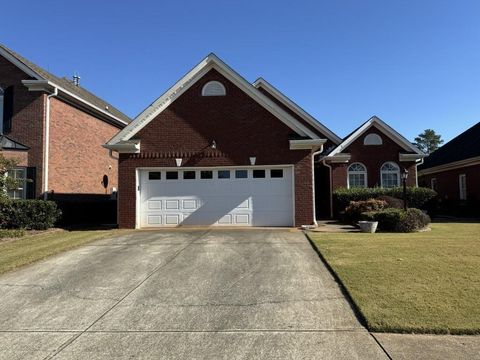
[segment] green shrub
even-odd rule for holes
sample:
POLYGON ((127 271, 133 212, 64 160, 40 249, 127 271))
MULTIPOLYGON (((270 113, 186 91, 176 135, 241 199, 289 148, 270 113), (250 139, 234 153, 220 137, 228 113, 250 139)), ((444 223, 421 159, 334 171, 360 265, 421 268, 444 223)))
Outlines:
POLYGON ((53 227, 55 223, 61 216, 61 212, 53 201, 33 200, 9 200, 0 202, 0 227, 8 229, 25 229, 44 230, 53 227))
POLYGON ((402 215, 401 220, 397 225, 396 230, 398 232, 413 232, 424 228, 431 222, 430 217, 420 210, 415 208, 410 208, 406 210, 408 211, 404 211, 402 215))
MULTIPOLYGON (((349 205, 351 201, 362 201, 370 199, 375 199, 381 196, 390 196, 399 199, 403 199, 403 188, 400 187, 396 188, 387 189, 381 188, 351 188, 353 189, 342 188, 338 189, 333 192, 334 211, 338 214, 342 211, 349 205)), ((414 187, 407 187, 407 203, 408 207, 424 209, 437 196, 436 192, 428 188, 414 187)))
POLYGON ((377 211, 381 210, 387 207, 387 202, 381 200, 373 199, 369 199, 364 201, 354 201, 350 202, 349 206, 345 209, 345 216, 344 221, 355 223, 359 221, 362 213, 366 212, 377 211))
POLYGON ((377 211, 366 212, 361 215, 361 220, 372 221, 378 221, 378 228, 383 231, 396 232, 413 232, 421 229, 427 226, 431 221, 428 215, 427 215, 422 211, 415 208, 411 208, 404 210, 393 208, 388 208, 383 210, 377 211))

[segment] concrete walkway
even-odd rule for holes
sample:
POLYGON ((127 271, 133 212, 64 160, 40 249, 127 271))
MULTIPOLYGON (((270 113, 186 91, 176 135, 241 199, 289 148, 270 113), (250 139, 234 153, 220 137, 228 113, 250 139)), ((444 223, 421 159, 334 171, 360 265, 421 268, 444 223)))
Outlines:
MULTIPOLYGON (((118 238, 102 240, 59 255, 20 270, 0 276, 0 359, 300 359, 357 359, 420 358, 431 343, 449 350, 444 341, 410 341, 405 337, 368 333, 359 323, 339 288, 302 233, 294 230, 219 230, 139 231, 118 238)), ((451 342, 450 353, 441 351, 446 358, 460 349, 451 342)))

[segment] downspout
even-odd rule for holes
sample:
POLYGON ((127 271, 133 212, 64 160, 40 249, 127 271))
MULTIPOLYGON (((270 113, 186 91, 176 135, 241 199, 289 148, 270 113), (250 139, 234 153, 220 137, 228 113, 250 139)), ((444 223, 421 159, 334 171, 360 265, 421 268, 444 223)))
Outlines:
POLYGON ((46 106, 45 125, 45 139, 44 154, 44 158, 43 165, 44 163, 43 174, 43 181, 44 187, 43 185, 44 200, 48 200, 48 180, 49 158, 49 144, 50 122, 50 99, 58 95, 58 88, 55 87, 53 93, 47 96, 46 106))
POLYGON ((330 191, 329 198, 329 203, 330 217, 333 218, 333 200, 332 195, 333 191, 332 174, 332 166, 326 163, 326 159, 323 159, 322 164, 325 166, 329 169, 329 182, 330 186, 329 193, 330 191))
POLYGON ((316 218, 316 206, 315 187, 315 173, 314 160, 316 155, 320 155, 323 151, 323 145, 321 145, 319 150, 316 150, 318 151, 312 153, 312 195, 313 203, 312 201, 313 209, 313 224, 316 228, 318 225, 316 218))
POLYGON ((418 163, 417 161, 415 166, 416 174, 416 186, 418 189, 418 166, 423 164, 424 162, 424 158, 422 158, 418 163))

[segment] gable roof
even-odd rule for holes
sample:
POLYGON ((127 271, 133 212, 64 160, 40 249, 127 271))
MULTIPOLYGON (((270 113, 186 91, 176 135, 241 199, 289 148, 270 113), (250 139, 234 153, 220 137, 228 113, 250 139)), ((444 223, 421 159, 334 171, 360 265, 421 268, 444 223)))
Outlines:
POLYGON ((211 53, 162 95, 158 98, 141 113, 126 127, 114 136, 111 140, 107 142, 106 146, 110 146, 129 140, 151 121, 161 113, 173 102, 212 69, 216 70, 259 104, 288 126, 300 136, 318 140, 319 136, 302 124, 296 119, 287 113, 221 60, 215 54, 211 53))
POLYGON ((30 148, 20 143, 19 143, 4 135, 0 135, 0 152, 2 149, 9 150, 29 150, 30 148))
POLYGON ((49 82, 60 90, 74 95, 89 105, 102 111, 106 115, 115 120, 120 121, 124 126, 132 120, 128 116, 107 102, 92 93, 83 87, 74 85, 71 81, 65 78, 61 78, 56 76, 28 60, 2 44, 0 44, 0 56, 2 56, 15 65, 36 81, 45 81, 49 82))
POLYGON ((350 134, 342 141, 342 143, 332 150, 326 157, 330 157, 338 154, 343 151, 358 138, 365 132, 373 126, 377 127, 387 135, 396 143, 400 146, 405 150, 413 153, 419 155, 419 157, 423 157, 428 156, 424 153, 399 133, 388 125, 382 120, 376 116, 373 116, 350 134))
POLYGON ((288 108, 294 113, 301 118, 307 123, 322 134, 323 134, 336 145, 341 143, 342 139, 335 134, 329 129, 317 120, 298 105, 269 83, 264 79, 260 77, 253 84, 257 89, 262 88, 266 91, 281 103, 288 108))
POLYGON ((479 122, 450 141, 432 153, 430 155, 425 161, 423 165, 418 168, 423 170, 442 165, 477 157, 480 157, 480 122, 479 122))

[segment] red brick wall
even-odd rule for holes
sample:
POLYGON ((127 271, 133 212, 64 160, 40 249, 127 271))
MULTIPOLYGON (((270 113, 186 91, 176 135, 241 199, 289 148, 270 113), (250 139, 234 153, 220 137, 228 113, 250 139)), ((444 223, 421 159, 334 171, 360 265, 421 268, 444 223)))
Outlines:
POLYGON ((16 141, 31 148, 26 155, 26 164, 24 159, 22 165, 36 167, 36 172, 37 176, 36 183, 36 193, 38 197, 42 191, 42 187, 43 141, 43 129, 45 109, 45 94, 38 92, 29 92, 27 88, 20 82, 30 77, 8 61, 0 56, 0 87, 5 88, 10 86, 14 86, 14 103, 12 127, 12 131, 6 135, 16 141))
POLYGON ((108 176, 109 180, 108 187, 109 194, 112 187, 118 187, 118 163, 116 159, 110 157, 108 150, 101 146, 117 133, 119 129, 84 112, 56 98, 52 98, 50 106, 50 137, 49 160, 49 190, 56 193, 103 194, 105 190, 101 182, 104 175, 108 176))
POLYGON ((379 129, 373 126, 351 144, 343 153, 351 153, 351 161, 347 164, 332 164, 332 182, 334 190, 343 187, 347 187, 347 168, 351 163, 359 162, 366 166, 367 170, 367 179, 369 187, 381 186, 380 173, 380 169, 383 164, 390 161, 399 165, 401 172, 405 167, 409 173, 407 181, 408 186, 416 186, 416 171, 415 162, 399 162, 399 153, 405 153, 406 151, 392 140, 379 129), (363 145, 364 137, 371 133, 376 133, 382 137, 383 144, 379 146, 369 146, 363 145))
POLYGON ((434 174, 424 175, 420 177, 419 181, 420 185, 431 188, 431 179, 436 177, 437 181, 436 190, 440 198, 447 200, 459 200, 459 174, 466 174, 467 196, 467 200, 476 201, 480 201, 480 164, 446 171, 445 171, 434 174))
POLYGON ((175 157, 183 157, 185 166, 233 166, 250 165, 249 156, 257 156, 256 165, 295 164, 294 176, 296 201, 295 202, 296 213, 295 218, 296 225, 309 224, 313 222, 312 180, 310 151, 301 150, 289 151, 289 136, 294 132, 217 72, 213 69, 201 79, 137 134, 136 138, 141 139, 141 155, 121 155, 119 165, 119 226, 125 228, 135 227, 135 168, 140 167, 154 167, 175 166, 175 157), (225 85, 228 94, 224 97, 201 97, 202 85, 211 80, 219 80, 225 85), (210 149, 211 140, 216 140, 217 150, 210 149))

